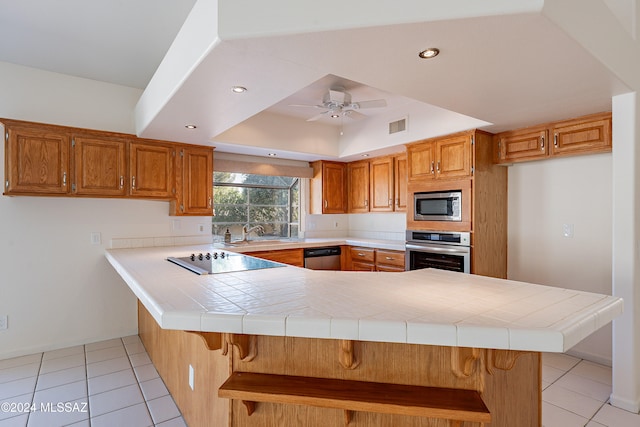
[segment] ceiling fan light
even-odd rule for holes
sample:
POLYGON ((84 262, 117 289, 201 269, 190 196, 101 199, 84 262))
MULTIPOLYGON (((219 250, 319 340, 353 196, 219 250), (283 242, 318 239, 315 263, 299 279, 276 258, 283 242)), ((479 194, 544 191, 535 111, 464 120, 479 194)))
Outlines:
POLYGON ((423 59, 429 59, 433 58, 439 54, 440 53, 439 49, 435 48, 428 48, 424 50, 420 52, 419 52, 418 56, 423 59))

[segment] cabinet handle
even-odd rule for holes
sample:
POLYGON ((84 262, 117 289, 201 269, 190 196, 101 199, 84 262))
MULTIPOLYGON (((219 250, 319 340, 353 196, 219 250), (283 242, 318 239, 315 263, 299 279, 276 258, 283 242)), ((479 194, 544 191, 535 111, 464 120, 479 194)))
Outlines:
POLYGON ((325 198, 324 203, 324 207, 327 208, 328 206, 328 202, 325 198))
POLYGON ((541 136, 540 139, 540 145, 541 151, 544 151, 545 149, 545 141, 544 136, 541 136))
POLYGON ((440 161, 437 161, 436 168, 437 172, 440 173, 440 161))
POLYGON ((120 184, 119 188, 122 189, 124 185, 124 177, 122 176, 120 176, 120 184))
POLYGON ((64 172, 63 173, 63 177, 62 182, 63 186, 66 186, 67 184, 67 175, 66 171, 64 172))
POLYGON ((209 208, 212 208, 213 206, 212 199, 210 196, 209 201, 209 208))
POLYGON ((389 198, 388 201, 388 205, 389 207, 393 205, 393 199, 389 198))
POLYGON ((132 190, 135 190, 136 186, 136 180, 135 176, 132 176, 132 182, 131 186, 132 190))
POLYGON ((396 204, 399 208, 400 205, 399 198, 397 198, 396 200, 396 204))
POLYGON ((434 163, 432 160, 430 167, 430 173, 433 174, 434 174, 434 163))
POLYGON ((387 260, 392 260, 395 258, 387 256, 384 258, 387 260))
POLYGON ((556 132, 554 135, 554 146, 557 147, 558 147, 558 135, 556 132))
POLYGON ((358 256, 363 257, 366 255, 362 253, 358 253, 358 256))
POLYGON ((364 206, 367 207, 368 207, 368 201, 366 198, 364 201, 364 206))

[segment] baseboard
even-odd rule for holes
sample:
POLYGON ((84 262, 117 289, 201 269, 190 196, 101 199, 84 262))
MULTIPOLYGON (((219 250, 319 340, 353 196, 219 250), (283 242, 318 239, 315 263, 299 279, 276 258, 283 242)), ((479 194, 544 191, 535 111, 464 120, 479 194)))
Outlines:
POLYGON ((603 357, 592 353, 579 351, 573 349, 566 352, 566 354, 582 359, 603 365, 605 366, 612 367, 612 359, 603 357))
POLYGON ((615 407, 625 410, 632 413, 637 414, 640 412, 640 400, 633 401, 615 396, 612 394, 610 397, 610 404, 615 407))

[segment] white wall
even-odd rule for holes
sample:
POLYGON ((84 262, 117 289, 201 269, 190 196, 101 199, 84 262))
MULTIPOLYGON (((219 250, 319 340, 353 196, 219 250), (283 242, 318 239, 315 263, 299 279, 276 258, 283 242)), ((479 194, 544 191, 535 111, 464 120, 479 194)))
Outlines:
MULTIPOLYGON (((509 167, 508 262, 508 277, 512 279, 611 295, 612 256, 612 154, 598 154, 517 164, 509 167), (563 224, 573 224, 574 235, 571 239, 563 236, 563 224)), ((574 347, 571 353, 611 365, 611 327, 607 326, 574 347)))
MULTIPOLYGON (((0 315, 8 315, 9 329, 0 332, 0 359, 18 355, 58 348, 137 333, 136 299, 105 259, 104 250, 109 247, 112 238, 180 236, 197 234, 197 223, 209 221, 202 218, 180 218, 180 230, 173 230, 172 218, 168 216, 168 202, 115 199, 86 199, 0 196, 0 315), (102 245, 90 245, 91 232, 101 232, 102 245)), ((114 131, 133 133, 133 108, 140 94, 139 90, 56 74, 0 62, 0 117, 114 131)), ((0 174, 4 177, 4 150, 0 150, 0 174)))

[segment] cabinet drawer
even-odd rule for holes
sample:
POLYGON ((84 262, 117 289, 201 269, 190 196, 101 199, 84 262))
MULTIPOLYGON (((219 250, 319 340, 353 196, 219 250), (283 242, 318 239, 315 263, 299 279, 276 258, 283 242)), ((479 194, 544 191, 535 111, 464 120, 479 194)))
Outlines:
POLYGON ((402 267, 404 270, 405 260, 405 252, 401 251, 382 250, 378 249, 377 252, 377 264, 380 265, 402 267))
POLYGON ((352 247, 350 250, 350 255, 353 262, 357 261, 362 262, 367 262, 374 263, 375 259, 375 250, 370 248, 352 247))
POLYGON ((284 249, 282 250, 265 251, 253 252, 247 252, 246 255, 248 255, 273 261, 295 266, 300 267, 304 267, 303 249, 284 249))

